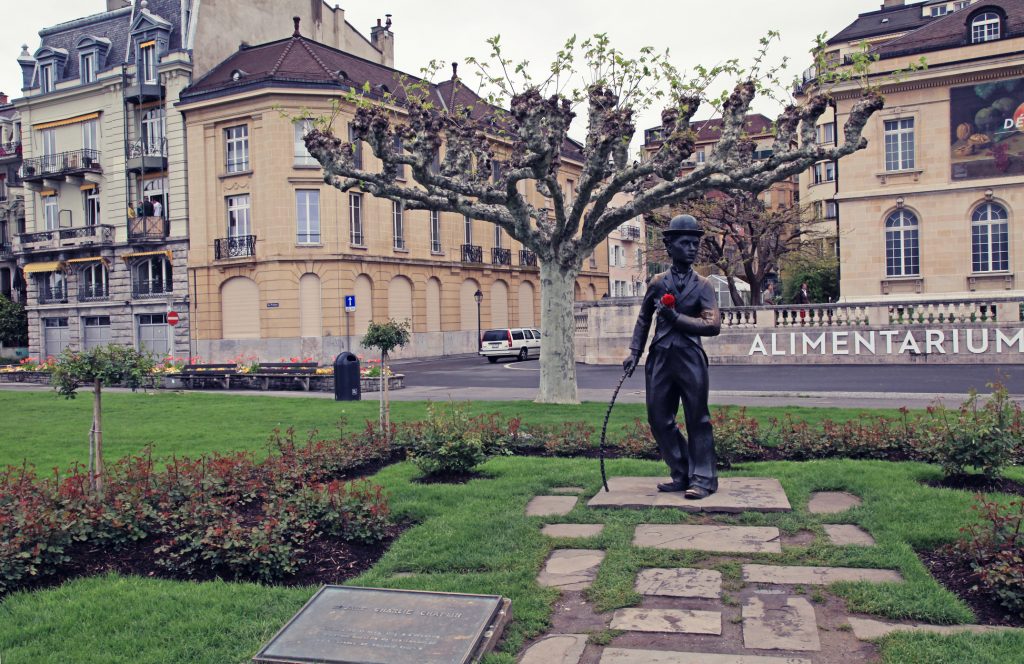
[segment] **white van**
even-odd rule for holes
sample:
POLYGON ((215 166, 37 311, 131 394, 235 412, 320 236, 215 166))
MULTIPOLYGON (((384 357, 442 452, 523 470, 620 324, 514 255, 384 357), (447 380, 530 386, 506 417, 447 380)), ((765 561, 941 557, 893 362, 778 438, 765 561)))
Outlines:
POLYGON ((515 357, 522 361, 532 357, 540 357, 540 331, 527 328, 509 328, 483 331, 481 339, 479 354, 487 358, 489 362, 494 363, 501 357, 515 357))

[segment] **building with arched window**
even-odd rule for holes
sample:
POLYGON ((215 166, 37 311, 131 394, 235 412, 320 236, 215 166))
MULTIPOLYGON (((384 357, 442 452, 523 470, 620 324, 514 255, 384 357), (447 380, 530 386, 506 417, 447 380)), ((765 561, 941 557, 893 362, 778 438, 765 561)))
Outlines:
MULTIPOLYGON (((886 0, 880 10, 863 14, 829 40, 824 59, 840 67, 851 64, 851 57, 866 41, 873 57, 871 80, 879 85, 886 105, 870 119, 863 133, 869 147, 840 160, 834 181, 823 187, 810 171, 801 177, 801 200, 828 199, 836 208, 842 298, 848 301, 995 298, 1020 298, 1024 292, 1024 63, 1019 55, 1024 47, 1024 5, 1018 0, 936 0, 907 4, 901 0, 886 0), (928 68, 908 71, 923 58, 928 68)), ((829 134, 842 139, 842 126, 860 93, 856 85, 839 83, 831 91, 836 106, 819 121, 829 134)), ((819 92, 816 68, 805 72, 799 91, 804 96, 819 92)))

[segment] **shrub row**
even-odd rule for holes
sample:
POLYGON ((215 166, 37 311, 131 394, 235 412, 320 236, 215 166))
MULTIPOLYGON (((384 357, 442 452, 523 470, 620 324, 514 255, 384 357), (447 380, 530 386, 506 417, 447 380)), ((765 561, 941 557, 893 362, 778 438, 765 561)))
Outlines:
POLYGON ((271 453, 260 459, 251 453, 212 454, 195 459, 174 459, 159 469, 148 455, 127 457, 109 466, 103 496, 90 492, 88 477, 78 465, 64 473, 41 477, 28 467, 0 469, 0 594, 62 572, 85 556, 111 552, 136 543, 146 546, 154 565, 179 578, 221 578, 274 581, 295 573, 305 561, 304 555, 312 541, 327 537, 349 542, 379 542, 387 533, 389 509, 381 488, 365 482, 346 482, 342 479, 356 469, 388 461, 393 451, 370 425, 363 433, 324 440, 313 431, 306 444, 295 444, 293 432, 275 432, 271 439, 271 453))

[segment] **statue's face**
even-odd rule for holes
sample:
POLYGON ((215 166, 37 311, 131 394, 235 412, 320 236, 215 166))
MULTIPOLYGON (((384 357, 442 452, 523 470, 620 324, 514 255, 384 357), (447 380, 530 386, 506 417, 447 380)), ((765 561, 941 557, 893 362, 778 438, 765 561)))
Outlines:
POLYGON ((664 240, 667 252, 672 259, 674 263, 681 264, 688 266, 693 264, 696 260, 701 238, 695 235, 681 234, 665 237, 664 240))

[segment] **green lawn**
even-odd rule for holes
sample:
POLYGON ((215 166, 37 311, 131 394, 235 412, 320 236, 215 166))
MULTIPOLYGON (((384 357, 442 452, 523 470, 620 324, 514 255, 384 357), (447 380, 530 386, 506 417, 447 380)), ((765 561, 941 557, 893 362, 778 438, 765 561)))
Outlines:
MULTIPOLYGON (((361 427, 366 419, 377 419, 377 401, 341 402, 317 398, 280 398, 195 392, 152 391, 147 393, 107 393, 103 398, 105 456, 109 461, 152 445, 156 456, 194 456, 207 452, 262 448, 273 428, 294 426, 301 440, 311 428, 331 431, 340 417, 347 417, 349 427, 361 427)), ((0 439, 0 465, 31 462, 42 470, 86 460, 88 432, 91 425, 92 394, 86 391, 70 402, 52 392, 0 391, 0 411, 3 415, 3 430, 0 439)), ((574 406, 542 405, 526 401, 482 402, 468 403, 469 413, 499 413, 505 417, 521 416, 527 423, 551 425, 569 421, 585 421, 599 429, 608 404, 590 402, 574 406)), ((787 414, 815 423, 827 418, 840 422, 861 416, 864 410, 804 407, 800 408, 750 408, 747 413, 764 421, 787 414)), ((609 438, 617 438, 623 426, 636 418, 647 419, 643 404, 617 404, 609 424, 609 438)), ((393 402, 392 411, 395 422, 424 418, 426 402, 393 402)), ((870 414, 897 416, 896 410, 872 410, 870 414)))

